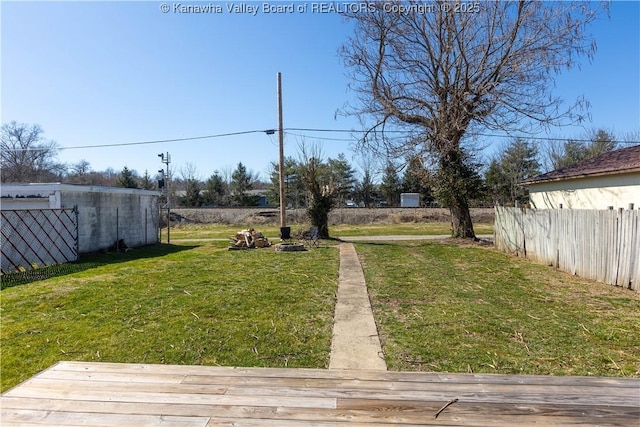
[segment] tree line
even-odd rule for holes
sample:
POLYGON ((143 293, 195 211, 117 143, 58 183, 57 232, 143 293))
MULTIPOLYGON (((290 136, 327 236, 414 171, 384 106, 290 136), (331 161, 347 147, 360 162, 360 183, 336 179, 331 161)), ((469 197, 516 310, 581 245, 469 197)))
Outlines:
MULTIPOLYGON (((344 154, 325 159, 317 146, 300 143, 298 157, 290 156, 284 159, 285 187, 287 206, 291 208, 307 208, 315 191, 315 200, 320 200, 323 192, 331 194, 332 206, 389 207, 400 206, 400 193, 419 193, 422 206, 446 205, 434 189, 437 185, 437 174, 424 157, 414 156, 400 160, 387 159, 380 162, 365 154, 358 160, 360 172, 352 165, 344 154)), ((613 132, 602 129, 595 129, 580 137, 563 141, 555 140, 542 143, 517 138, 501 146, 489 160, 480 161, 478 153, 468 161, 479 165, 467 175, 471 205, 523 205, 529 201, 526 186, 519 185, 521 181, 547 171, 560 168, 614 149, 618 147, 617 138, 613 132)), ((58 182, 86 185, 97 185, 156 190, 162 190, 162 177, 145 172, 141 175, 126 166, 120 172, 112 168, 102 171, 94 171, 85 159, 68 166, 57 161, 58 145, 43 137, 43 131, 39 126, 10 122, 2 126, 2 182, 58 182)), ((279 175, 277 162, 269 164, 269 181, 263 180, 240 161, 234 169, 216 170, 203 181, 195 166, 189 163, 181 167, 169 177, 173 195, 172 205, 187 207, 212 207, 257 206, 263 194, 267 205, 279 206, 279 175)))

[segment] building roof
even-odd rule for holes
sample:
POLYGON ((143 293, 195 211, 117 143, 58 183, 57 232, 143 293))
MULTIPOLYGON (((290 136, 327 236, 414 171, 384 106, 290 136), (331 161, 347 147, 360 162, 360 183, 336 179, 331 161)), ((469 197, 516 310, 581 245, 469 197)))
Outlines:
POLYGON ((133 194, 161 195, 161 192, 154 190, 147 190, 127 188, 90 185, 83 185, 56 183, 4 183, 0 188, 2 197, 23 197, 27 195, 34 196, 39 195, 43 197, 47 197, 56 191, 71 192, 93 192, 110 193, 133 194))
POLYGON ((554 170, 547 173, 532 177, 523 181, 523 184, 533 184, 543 182, 555 181, 605 175, 613 175, 634 172, 640 172, 640 145, 637 145, 617 150, 611 151, 589 159, 584 160, 569 166, 554 170))

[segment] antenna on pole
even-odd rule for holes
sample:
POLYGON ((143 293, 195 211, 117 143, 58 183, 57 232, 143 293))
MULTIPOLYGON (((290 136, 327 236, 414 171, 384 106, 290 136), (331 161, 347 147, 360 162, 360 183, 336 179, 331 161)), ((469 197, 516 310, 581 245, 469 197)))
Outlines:
POLYGON ((285 191, 284 148, 283 114, 282 113, 282 94, 281 73, 277 72, 277 87, 278 109, 278 126, 279 148, 279 187, 280 209, 280 217, 281 239, 290 238, 289 233, 286 233, 285 229, 286 225, 286 196, 285 191))
POLYGON ((164 170, 158 171, 163 173, 163 179, 167 194, 166 198, 167 220, 167 243, 170 244, 170 212, 171 208, 170 201, 171 192, 170 187, 170 173, 169 169, 170 159, 170 155, 168 151, 165 156, 164 152, 157 155, 161 158, 161 162, 166 165, 166 173, 165 175, 164 170))

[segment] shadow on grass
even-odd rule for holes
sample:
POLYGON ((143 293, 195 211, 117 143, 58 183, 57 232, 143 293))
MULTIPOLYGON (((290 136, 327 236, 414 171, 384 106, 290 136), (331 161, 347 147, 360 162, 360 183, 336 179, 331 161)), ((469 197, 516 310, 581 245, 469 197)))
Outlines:
POLYGON ((142 259, 154 258, 193 249, 199 247, 199 245, 184 245, 157 244, 135 248, 127 252, 112 252, 87 254, 81 255, 78 261, 47 267, 8 274, 3 274, 0 278, 0 289, 5 289, 37 281, 76 273, 106 265, 110 265, 142 259))

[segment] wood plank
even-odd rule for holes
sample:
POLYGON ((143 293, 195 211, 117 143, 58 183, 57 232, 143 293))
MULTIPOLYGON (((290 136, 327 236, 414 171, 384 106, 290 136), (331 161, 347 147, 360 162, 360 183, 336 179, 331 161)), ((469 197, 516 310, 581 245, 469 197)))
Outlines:
POLYGON ((628 426, 640 420, 640 380, 627 378, 553 377, 416 373, 379 371, 336 371, 303 369, 204 367, 190 366, 112 364, 67 362, 56 365, 6 393, 0 398, 2 425, 208 425, 335 426, 358 425, 378 426, 401 425, 493 426, 534 425, 585 425, 628 426), (434 413, 453 397, 459 399, 435 418, 434 413))
POLYGON ((450 382, 463 383, 482 383, 562 385, 589 386, 608 386, 638 388, 639 379, 611 377, 509 375, 495 374, 459 374, 428 372, 409 372, 366 370, 340 370, 293 368, 267 368, 179 365, 155 365, 116 363, 86 362, 61 362, 45 371, 56 370, 81 372, 130 373, 138 375, 157 374, 179 375, 184 376, 186 381, 189 376, 202 377, 209 376, 224 376, 246 378, 301 378, 312 379, 367 380, 446 383, 450 382))
POLYGON ((520 388, 502 392, 492 392, 465 390, 452 390, 448 388, 420 391, 392 390, 379 390, 319 389, 311 394, 309 389, 263 387, 259 388, 246 388, 230 387, 226 396, 278 396, 284 398, 292 398, 304 396, 322 398, 361 398, 382 399, 421 400, 445 402, 455 398, 469 402, 508 403, 520 404, 533 403, 542 403, 564 405, 588 404, 597 405, 607 405, 614 399, 620 406, 635 406, 638 401, 636 396, 617 393, 616 396, 606 395, 595 395, 589 392, 581 393, 537 393, 524 388, 520 388))
POLYGON ((29 423, 37 425, 71 425, 78 426, 87 425, 87 420, 90 419, 93 425, 99 425, 105 427, 117 427, 121 426, 142 427, 167 426, 176 427, 205 427, 211 419, 208 417, 149 415, 116 414, 98 413, 66 412, 56 412, 37 410, 32 409, 28 410, 7 410, 3 408, 2 412, 3 426, 7 424, 3 421, 7 418, 11 418, 11 422, 29 423))
MULTIPOLYGON (((444 383, 438 382, 391 381, 373 380, 286 378, 266 378, 254 377, 246 378, 214 376, 199 377, 190 376, 185 379, 185 384, 226 385, 234 390, 240 387, 255 388, 272 388, 281 387, 303 391, 315 388, 327 388, 343 390, 347 390, 351 393, 356 393, 360 390, 373 391, 418 391, 425 392, 446 390, 451 392, 498 393, 513 391, 541 394, 558 394, 593 395, 593 386, 576 382, 563 382, 558 384, 530 383, 507 384, 503 383, 455 382, 444 383)), ((638 381, 629 381, 624 383, 630 387, 618 387, 614 385, 597 384, 599 393, 614 397, 624 397, 631 394, 628 389, 637 390, 638 381)))
POLYGON ((270 373, 270 368, 266 368, 266 372, 258 371, 248 372, 244 375, 225 376, 223 371, 220 375, 186 375, 183 383, 194 384, 217 384, 221 382, 227 384, 241 384, 245 383, 273 385, 284 383, 293 386, 320 386, 351 387, 360 385, 375 388, 389 388, 412 389, 446 384, 516 385, 562 386, 571 388, 582 387, 597 387, 638 388, 638 379, 607 377, 570 377, 499 375, 495 374, 452 374, 409 372, 397 372, 365 371, 359 372, 344 371, 343 376, 319 377, 311 377, 298 372, 294 375, 279 376, 265 375, 270 373))
POLYGON ((127 372, 93 372, 69 370, 52 370, 48 369, 38 374, 38 378, 86 381, 115 382, 123 381, 143 383, 164 384, 179 384, 183 382, 186 376, 180 373, 176 374, 170 372, 166 373, 154 372, 142 372, 132 375, 127 372))
POLYGON ((251 396, 237 395, 218 395, 183 393, 144 392, 128 391, 124 388, 117 392, 109 392, 85 390, 80 387, 75 388, 59 388, 30 386, 23 388, 17 388, 5 394, 11 397, 38 398, 49 398, 55 395, 58 398, 75 400, 98 401, 177 404, 193 404, 251 406, 281 406, 317 408, 336 408, 336 398, 292 396, 277 396, 255 395, 251 396))
POLYGON ((458 425, 481 421, 481 425, 549 424, 551 414, 555 423, 562 423, 597 417, 600 425, 621 425, 616 420, 624 420, 628 424, 630 417, 638 417, 638 411, 633 412, 628 408, 607 408, 594 413, 591 407, 519 406, 500 404, 458 404, 450 406, 435 420, 434 416, 442 402, 411 402, 349 399, 341 403, 340 408, 318 410, 308 409, 223 406, 215 407, 204 405, 178 405, 167 407, 155 404, 119 404, 111 402, 105 402, 98 407, 93 407, 87 402, 78 402, 78 406, 73 406, 72 402, 45 404, 42 409, 48 411, 54 410, 61 411, 75 410, 81 412, 93 411, 99 413, 103 412, 126 414, 130 411, 137 411, 141 414, 155 414, 168 409, 173 411, 164 413, 173 416, 188 415, 200 417, 215 416, 216 419, 239 419, 310 422, 332 422, 400 424, 423 424, 458 425))
MULTIPOLYGON (((105 394, 126 390, 127 392, 154 393, 170 393, 193 394, 222 395, 227 392, 228 386, 222 385, 167 383, 168 384, 129 381, 125 379, 119 382, 111 381, 102 381, 53 379, 39 377, 33 379, 26 383, 24 389, 33 389, 68 390, 79 387, 85 392, 101 392, 105 394)), ((13 395, 10 391, 7 395, 13 395)))

